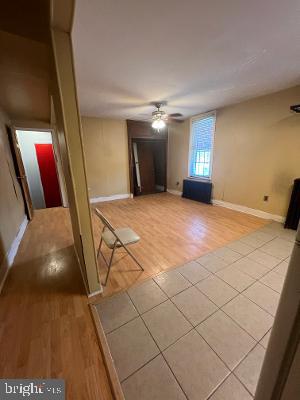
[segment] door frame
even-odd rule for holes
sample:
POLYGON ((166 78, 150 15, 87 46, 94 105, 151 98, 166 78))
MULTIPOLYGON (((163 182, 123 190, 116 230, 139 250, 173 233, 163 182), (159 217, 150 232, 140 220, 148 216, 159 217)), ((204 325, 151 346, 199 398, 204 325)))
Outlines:
POLYGON ((33 128, 29 128, 28 126, 24 127, 18 125, 14 125, 9 128, 14 132, 15 136, 17 131, 42 132, 51 132, 51 137, 54 156, 56 169, 57 174, 61 199, 63 207, 68 207, 68 203, 64 173, 63 175, 62 163, 59 150, 58 141, 56 130, 52 127, 46 128, 45 127, 41 128, 37 127, 33 128))

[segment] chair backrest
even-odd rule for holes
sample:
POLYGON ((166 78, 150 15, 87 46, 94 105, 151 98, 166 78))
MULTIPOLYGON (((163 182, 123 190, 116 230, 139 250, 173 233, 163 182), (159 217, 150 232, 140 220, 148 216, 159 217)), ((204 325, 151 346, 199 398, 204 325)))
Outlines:
POLYGON ((112 232, 114 232, 114 228, 113 227, 107 219, 98 208, 95 208, 95 213, 100 219, 105 226, 112 232))

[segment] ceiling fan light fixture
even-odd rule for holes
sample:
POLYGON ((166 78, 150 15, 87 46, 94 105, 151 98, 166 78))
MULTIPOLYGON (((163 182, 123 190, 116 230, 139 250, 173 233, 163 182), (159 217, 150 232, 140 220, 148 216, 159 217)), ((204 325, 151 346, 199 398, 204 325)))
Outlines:
POLYGON ((164 120, 160 118, 155 119, 152 123, 152 128, 153 128, 159 131, 160 130, 165 128, 166 124, 164 120))
POLYGON ((165 111, 162 111, 160 108, 162 104, 160 103, 158 103, 154 105, 158 108, 152 114, 152 128, 157 130, 158 132, 166 127, 166 122, 168 118, 168 117, 165 111))

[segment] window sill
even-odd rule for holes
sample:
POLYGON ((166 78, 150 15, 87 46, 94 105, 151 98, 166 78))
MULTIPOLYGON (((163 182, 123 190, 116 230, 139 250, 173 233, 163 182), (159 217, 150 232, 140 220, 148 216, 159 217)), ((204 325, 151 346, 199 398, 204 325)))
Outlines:
POLYGON ((196 181, 207 182, 212 182, 211 178, 202 177, 189 176, 185 179, 196 181))

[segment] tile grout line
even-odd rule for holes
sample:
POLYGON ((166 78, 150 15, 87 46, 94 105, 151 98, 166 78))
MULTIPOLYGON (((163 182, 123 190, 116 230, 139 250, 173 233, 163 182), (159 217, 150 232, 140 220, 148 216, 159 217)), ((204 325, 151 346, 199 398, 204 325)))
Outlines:
MULTIPOLYGON (((131 373, 125 378, 122 380, 119 378, 121 385, 122 384, 129 379, 138 372, 142 369, 147 365, 150 363, 160 355, 162 354, 158 348, 159 352, 159 353, 152 357, 146 362, 144 363, 139 367, 131 373)), ((118 375, 118 370, 117 373, 118 375)), ((118 376, 119 377, 119 374, 118 376)))
POLYGON ((187 400, 189 400, 189 398, 184 390, 175 374, 172 369, 164 355, 163 352, 161 354, 163 358, 171 372, 174 377, 174 378, 178 384, 187 400))
MULTIPOLYGON (((111 334, 118 330, 118 329, 123 327, 127 324, 128 324, 132 322, 136 319, 140 317, 140 315, 138 315, 133 318, 129 320, 128 321, 123 323, 119 326, 108 332, 104 332, 106 336, 111 334)), ((100 319, 101 321, 101 318, 100 319)))
POLYGON ((260 343, 262 347, 266 350, 267 348, 262 345, 261 341, 270 333, 271 333, 272 327, 266 332, 266 333, 263 337, 259 342, 259 345, 260 343))
POLYGON ((235 375, 233 371, 231 371, 231 373, 223 380, 221 384, 216 387, 206 400, 210 400, 212 397, 217 391, 226 380, 229 379, 230 376, 233 375, 243 387, 250 395, 253 400, 253 396, 246 386, 245 386, 243 382, 241 382, 239 378, 235 375))
MULTIPOLYGON (((188 322, 191 327, 191 329, 190 329, 181 336, 175 340, 175 341, 171 343, 162 350, 161 349, 153 336, 144 319, 143 320, 143 316, 141 314, 141 318, 146 326, 151 336, 156 344, 160 350, 161 352, 165 351, 170 347, 173 345, 180 339, 187 334, 191 332, 194 328, 194 326, 190 323, 184 315, 184 319, 188 322)), ((169 301, 174 305, 173 303, 170 299, 166 300, 169 301)), ((157 307, 154 307, 151 311, 157 307)), ((179 312, 181 311, 177 309, 177 306, 176 308, 179 312)))
MULTIPOLYGON (((154 342, 157 346, 159 350, 161 356, 162 356, 171 372, 175 379, 181 389, 187 400, 188 400, 188 397, 177 378, 169 364, 165 358, 163 354, 163 351, 165 351, 168 347, 166 349, 162 350, 160 348, 156 342, 155 339, 152 334, 150 330, 146 324, 144 320, 141 315, 141 318, 145 326, 148 331, 149 334, 154 342)), ((169 347, 176 343, 178 339, 173 343, 169 346, 169 347)), ((192 328, 190 331, 186 332, 186 335, 192 331, 192 328)), ((182 335, 181 337, 183 337, 182 335)))
POLYGON ((234 370, 232 373, 234 376, 241 384, 251 396, 254 400, 255 393, 254 396, 247 387, 236 374, 234 370))
MULTIPOLYGON (((107 335, 112 333, 118 329, 122 327, 128 323, 131 322, 140 316, 140 315, 135 305, 126 290, 125 292, 119 293, 121 294, 117 293, 116 295, 123 295, 123 294, 127 296, 130 303, 131 304, 138 315, 137 315, 113 329, 108 332, 105 332, 105 330, 103 329, 105 334, 107 337, 107 335)), ((95 304, 99 316, 101 322, 101 314, 98 309, 97 306, 97 304, 95 304)), ((107 299, 111 299, 115 296, 112 296, 107 299)), ((104 303, 99 303, 101 304, 105 303, 103 302, 104 303)))
MULTIPOLYGON (((144 312, 140 312, 137 307, 137 306, 135 307, 139 315, 145 314, 146 312, 150 311, 154 308, 162 304, 168 300, 169 298, 168 296, 160 287, 155 281, 155 280, 151 278, 145 282, 141 283, 141 285, 145 284, 146 282, 150 282, 152 280, 155 284, 163 293, 167 298, 155 305, 149 309, 145 310, 144 312)), ((127 290, 128 295, 133 303, 134 303, 134 300, 133 300, 127 290)))

